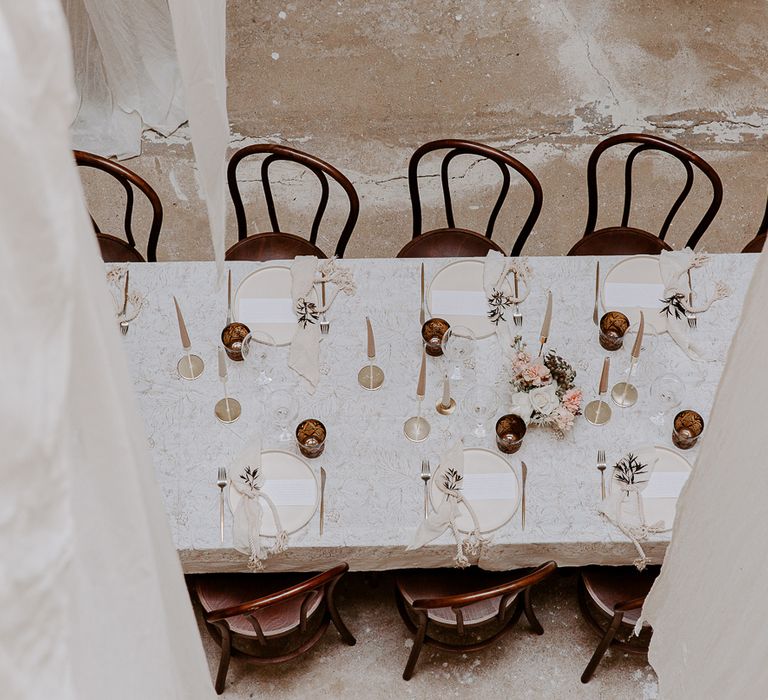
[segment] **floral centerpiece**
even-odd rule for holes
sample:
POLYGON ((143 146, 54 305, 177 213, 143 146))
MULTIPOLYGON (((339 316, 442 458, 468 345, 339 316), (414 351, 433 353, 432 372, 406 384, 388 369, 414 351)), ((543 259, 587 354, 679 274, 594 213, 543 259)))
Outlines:
POLYGON ((522 340, 522 336, 516 336, 512 347, 511 382, 513 389, 510 412, 518 415, 528 424, 550 427, 562 436, 571 430, 576 416, 581 414, 582 390, 575 386, 576 372, 570 364, 551 350, 543 357, 532 357, 522 340))

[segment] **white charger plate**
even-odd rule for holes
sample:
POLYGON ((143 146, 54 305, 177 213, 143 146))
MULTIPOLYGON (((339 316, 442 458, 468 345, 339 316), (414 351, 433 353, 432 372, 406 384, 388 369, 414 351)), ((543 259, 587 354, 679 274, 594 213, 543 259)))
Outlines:
MULTIPOLYGON (((630 451, 637 455, 641 462, 647 462, 652 459, 654 453, 658 460, 649 480, 648 489, 658 474, 675 472, 683 474, 690 475, 692 468, 688 460, 678 452, 670 448, 661 446, 647 446, 630 451)), ((664 521, 666 529, 672 529, 679 494, 673 497, 647 497, 642 491, 643 507, 645 518, 645 522, 649 525, 659 521, 664 521)), ((611 478, 611 490, 618 485, 614 484, 615 479, 611 478)))
MULTIPOLYGON (((269 334, 278 346, 290 345, 298 324, 291 298, 292 276, 290 267, 282 265, 267 265, 251 273, 242 280, 236 290, 233 301, 233 315, 235 320, 247 325, 252 332, 261 331, 269 334), (264 301, 261 312, 254 316, 242 312, 241 301, 252 300, 251 304, 258 308, 260 299, 264 301)), ((311 300, 317 303, 317 291, 313 288, 310 294, 311 300)))
MULTIPOLYGON (((480 260, 461 260, 449 264, 438 271, 430 283, 426 297, 427 306, 431 317, 439 317, 444 319, 453 327, 465 327, 471 331, 475 339, 481 339, 489 337, 495 333, 496 328, 488 318, 488 304, 483 285, 484 262, 480 260), (442 306, 435 307, 433 296, 434 292, 460 293, 465 292, 462 306, 452 313, 449 303, 447 310, 442 306)), ((510 296, 513 292, 508 277, 504 282, 504 292, 510 296)))
MULTIPOLYGON (((320 494, 316 475, 307 462, 294 454, 277 450, 267 450, 262 452, 261 459, 265 482, 263 492, 270 497, 270 482, 282 480, 306 480, 312 484, 314 497, 312 505, 283 505, 276 503, 281 522, 282 528, 291 534, 305 527, 313 517, 318 507, 320 494)), ((261 535, 274 538, 277 533, 273 516, 267 503, 262 500, 262 522, 261 535)), ((237 506, 243 497, 231 484, 228 488, 230 507, 233 514, 236 510, 237 506)), ((230 478, 239 478, 238 474, 230 478)))
POLYGON ((634 327, 639 321, 639 313, 643 311, 646 325, 656 333, 663 333, 667 330, 666 315, 658 313, 663 306, 662 301, 664 286, 660 273, 659 256, 635 255, 618 262, 607 273, 601 288, 601 301, 604 312, 611 311, 619 311, 625 314, 634 327), (638 285, 633 289, 625 286, 623 292, 619 289, 612 289, 610 285, 638 285), (632 304, 633 291, 637 302, 632 304))
MULTIPOLYGON (((497 475, 496 483, 500 483, 505 479, 504 487, 509 488, 505 493, 502 488, 495 489, 501 497, 492 499, 480 498, 476 499, 468 498, 478 518, 481 532, 486 533, 496 530, 505 525, 514 515, 518 508, 520 500, 520 489, 517 474, 511 464, 499 454, 483 448, 464 448, 464 481, 472 480, 472 475, 478 475, 486 481, 486 489, 494 483, 493 475, 497 475)), ((430 482, 430 499, 433 509, 448 497, 437 488, 437 479, 442 477, 442 470, 438 469, 430 482)), ((459 516, 456 521, 457 530, 466 534, 472 531, 474 527, 472 519, 465 506, 461 503, 459 516)))

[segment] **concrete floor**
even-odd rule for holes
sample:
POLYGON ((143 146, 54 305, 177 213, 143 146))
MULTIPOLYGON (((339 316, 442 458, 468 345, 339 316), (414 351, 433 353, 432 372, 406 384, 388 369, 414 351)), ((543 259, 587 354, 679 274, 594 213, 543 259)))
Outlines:
MULTIPOLYGON (((228 1, 228 91, 233 150, 253 142, 278 142, 311 152, 339 167, 355 184, 361 199, 361 216, 347 251, 347 257, 392 256, 410 239, 411 215, 406 176, 408 157, 418 145, 435 138, 465 137, 492 144, 518 157, 536 173, 544 189, 544 209, 524 252, 531 255, 562 254, 581 236, 586 216, 585 166, 590 151, 605 135, 620 131, 643 131, 667 136, 698 152, 718 170, 726 191, 720 212, 699 246, 713 252, 740 250, 755 232, 765 205, 768 162, 766 155, 768 56, 764 50, 768 6, 761 0, 727 3, 705 0, 615 2, 611 0, 496 0, 375 3, 355 0, 316 3, 228 1)), ((159 249, 159 259, 207 259, 213 257, 186 127, 166 139, 147 131, 142 156, 125 162, 156 187, 166 209, 159 249)), ((679 187, 679 168, 650 156, 639 168, 641 186, 631 221, 650 231, 659 226, 679 187)), ((458 224, 480 228, 497 191, 493 169, 457 161, 453 176, 458 224)), ((307 233, 316 190, 311 175, 279 171, 275 194, 282 207, 284 230, 307 233)), ((95 216, 104 229, 119 228, 119 193, 87 175, 86 189, 95 216)), ((525 189, 513 186, 512 197, 499 222, 496 238, 508 249, 529 206, 525 189)), ((697 186, 669 235, 672 244, 681 246, 706 205, 707 186, 697 186)), ((619 223, 621 166, 614 158, 601 178, 606 196, 602 225, 619 223)), ((243 190, 251 221, 267 227, 256 169, 245 168, 243 190)), ((433 227, 443 220, 435 179, 424 177, 425 224, 433 227)), ((319 244, 331 253, 344 212, 342 202, 333 200, 319 244)), ((230 206, 228 245, 235 241, 234 216, 230 206)))
MULTIPOLYGON (((233 659, 223 698, 241 699, 267 697, 277 700, 309 697, 356 698, 367 700, 388 700, 398 698, 533 698, 537 700, 556 700, 562 698, 598 698, 608 700, 648 700, 659 697, 655 674, 641 657, 609 650, 589 684, 584 685, 578 680, 599 640, 581 617, 575 595, 576 574, 572 571, 560 572, 535 590, 533 600, 536 613, 546 632, 541 637, 530 632, 524 620, 489 649, 469 654, 449 654, 425 646, 412 679, 406 683, 401 677, 411 646, 411 638, 395 607, 390 575, 349 574, 339 587, 338 606, 343 619, 357 640, 355 647, 345 646, 331 627, 313 651, 295 661, 270 667, 250 665, 242 659, 233 659)), ((216 674, 220 651, 201 622, 201 632, 213 678, 216 674)))

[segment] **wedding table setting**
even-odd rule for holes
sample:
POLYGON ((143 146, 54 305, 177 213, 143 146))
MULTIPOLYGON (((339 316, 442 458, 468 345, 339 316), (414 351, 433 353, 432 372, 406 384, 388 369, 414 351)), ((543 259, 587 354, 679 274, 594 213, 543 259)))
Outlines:
POLYGON ((704 255, 685 250, 656 256, 503 258, 319 260, 307 257, 284 262, 228 262, 222 286, 214 262, 107 264, 107 276, 156 471, 183 567, 187 573, 258 570, 316 571, 343 559, 355 570, 478 565, 487 569, 515 569, 554 560, 560 565, 660 563, 670 539, 677 498, 694 463, 756 258, 752 255, 704 255))

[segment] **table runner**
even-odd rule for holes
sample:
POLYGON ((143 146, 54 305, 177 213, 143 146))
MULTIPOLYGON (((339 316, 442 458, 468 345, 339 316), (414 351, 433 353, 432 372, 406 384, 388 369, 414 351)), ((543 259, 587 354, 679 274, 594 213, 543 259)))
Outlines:
MULTIPOLYGON (((182 563, 187 572, 247 571, 247 558, 232 548, 230 512, 224 546, 219 544, 216 467, 227 465, 249 437, 261 430, 265 449, 297 450, 293 444, 278 443, 264 405, 269 391, 283 387, 300 396, 300 418, 319 417, 329 430, 325 453, 310 465, 327 471, 325 531, 321 538, 316 515, 307 528, 293 535, 290 550, 269 560, 267 570, 320 570, 332 560, 345 560, 356 570, 450 566, 456 545, 447 534, 421 550, 405 551, 423 515, 423 482, 419 479, 421 457, 431 456, 436 466, 438 453, 461 436, 467 445, 495 449, 490 422, 486 439, 473 438, 460 408, 450 417, 439 416, 432 407, 441 394, 439 359, 429 358, 425 414, 433 426, 429 440, 416 446, 404 438, 401 424, 416 409, 412 400, 421 351, 418 317, 420 260, 368 259, 343 261, 355 274, 357 295, 340 298, 328 315, 330 335, 324 336, 320 380, 314 396, 305 392, 288 366, 288 347, 270 350, 267 370, 274 380, 266 388, 255 384, 257 370, 242 363, 230 364, 229 392, 244 406, 241 419, 228 427, 217 422, 212 409, 222 390, 215 371, 216 347, 226 314, 226 293, 214 293, 215 265, 210 262, 131 264, 131 286, 147 297, 142 313, 124 340, 155 465, 182 563), (390 346, 385 385, 378 392, 366 392, 357 385, 356 372, 365 362, 365 315, 373 320, 378 349, 390 346), (179 379, 174 371, 180 352, 171 295, 183 302, 193 349, 207 361, 204 375, 192 383, 179 379)), ((554 559, 561 565, 630 564, 636 556, 633 544, 597 514, 601 485, 594 461, 599 448, 605 449, 610 465, 635 446, 651 443, 671 446, 669 425, 661 431, 647 419, 648 384, 635 409, 614 408, 613 421, 599 429, 578 418, 573 432, 560 441, 548 431, 531 427, 519 454, 528 464, 526 531, 521 531, 519 516, 493 534, 479 564, 487 569, 509 569, 554 559)), ((537 257, 528 259, 533 272, 531 294, 522 306, 524 340, 535 346, 546 303, 546 289, 553 290, 554 312, 549 347, 561 351, 576 369, 586 402, 593 397, 603 356, 592 320, 595 257, 537 257)), ((688 391, 682 407, 696 408, 707 419, 725 356, 757 257, 750 255, 712 255, 713 276, 728 282, 734 293, 699 317, 696 342, 719 361, 708 364, 705 383, 688 391)), ((506 407, 510 401, 509 377, 496 336, 476 343, 476 370, 480 381, 495 383, 506 407)), ((656 350, 667 366, 687 360, 669 336, 660 337, 656 350)), ((643 544, 652 561, 661 561, 671 535, 662 532, 643 544)), ((232 262, 233 285, 262 263, 232 262)), ((621 351, 612 355, 612 383, 618 380, 629 352, 621 351)), ((451 259, 426 259, 427 281, 451 259)), ((600 268, 607 271, 620 257, 603 257, 600 268)), ((467 387, 458 382, 452 393, 459 403, 467 387)), ((683 453, 693 463, 697 449, 683 453)))

